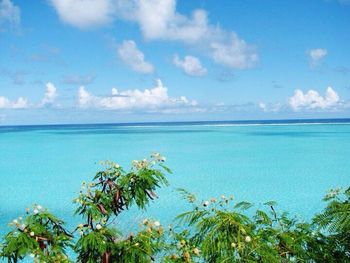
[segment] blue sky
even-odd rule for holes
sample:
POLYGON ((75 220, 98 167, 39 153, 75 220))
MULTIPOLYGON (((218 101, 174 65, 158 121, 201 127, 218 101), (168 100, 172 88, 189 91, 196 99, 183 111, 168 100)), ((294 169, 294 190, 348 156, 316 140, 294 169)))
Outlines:
POLYGON ((164 121, 267 119, 304 118, 341 118, 350 116, 350 0, 274 1, 270 0, 222 1, 195 0, 43 0, 35 1, 13 0, 0 0, 0 124, 30 124, 164 121))

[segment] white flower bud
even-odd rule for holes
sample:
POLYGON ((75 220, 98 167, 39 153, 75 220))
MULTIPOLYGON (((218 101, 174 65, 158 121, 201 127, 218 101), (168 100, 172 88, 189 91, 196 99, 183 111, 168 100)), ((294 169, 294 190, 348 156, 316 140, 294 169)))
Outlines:
POLYGON ((200 252, 201 251, 197 248, 194 248, 193 251, 194 254, 198 256, 199 256, 200 252))
POLYGON ((245 239, 245 241, 248 242, 246 243, 251 242, 251 237, 250 236, 246 236, 245 239))

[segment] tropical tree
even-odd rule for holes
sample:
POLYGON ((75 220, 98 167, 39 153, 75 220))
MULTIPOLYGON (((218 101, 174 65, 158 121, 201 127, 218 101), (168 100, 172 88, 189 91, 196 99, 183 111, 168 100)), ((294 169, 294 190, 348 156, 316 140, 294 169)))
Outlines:
POLYGON ((320 262, 350 262, 350 188, 331 190, 324 199, 326 206, 322 213, 317 214, 310 223, 276 210, 277 204, 271 200, 253 211, 254 205, 248 202, 237 202, 233 196, 228 197, 224 196, 207 200, 200 200, 193 194, 183 189, 179 189, 180 194, 187 200, 192 208, 176 217, 175 226, 164 227, 158 220, 145 219, 140 223, 140 227, 132 226, 136 233, 123 233, 122 229, 117 228, 115 222, 121 214, 133 207, 143 210, 157 197, 156 190, 160 187, 169 184, 164 174, 172 172, 164 165, 165 158, 156 152, 148 160, 134 161, 130 170, 126 171, 118 164, 110 161, 102 162, 104 170, 98 171, 91 182, 83 183, 78 197, 73 200, 77 207, 75 213, 83 219, 71 233, 65 227, 64 222, 39 205, 27 210, 25 216, 14 219, 10 224, 12 230, 4 237, 0 250, 0 256, 9 262, 14 263, 32 257, 34 262, 63 263, 74 262, 68 257, 75 251, 75 261, 83 263, 128 263, 132 262, 143 263, 155 262, 172 263, 216 263, 259 262, 265 263, 304 262, 316 263, 320 262))
POLYGON ((80 224, 75 230, 79 232, 80 237, 76 244, 75 249, 78 255, 78 262, 143 262, 149 262, 160 249, 161 239, 163 232, 162 227, 158 221, 153 224, 149 222, 146 229, 141 231, 136 235, 130 234, 126 237, 123 237, 122 233, 114 228, 112 223, 123 211, 127 210, 134 205, 140 209, 145 209, 149 202, 157 197, 155 192, 157 188, 168 183, 163 172, 171 172, 163 163, 166 159, 157 153, 151 156, 150 160, 133 161, 131 170, 127 172, 119 165, 113 162, 103 162, 105 169, 96 173, 92 183, 83 183, 79 196, 74 201, 79 205, 75 213, 82 216, 85 222, 80 224))

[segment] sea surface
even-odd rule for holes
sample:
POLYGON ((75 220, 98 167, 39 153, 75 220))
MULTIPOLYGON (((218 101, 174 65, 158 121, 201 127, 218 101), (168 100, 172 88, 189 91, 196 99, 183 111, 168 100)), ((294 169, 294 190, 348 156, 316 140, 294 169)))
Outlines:
POLYGON ((159 198, 153 202, 146 212, 132 211, 117 220, 118 226, 129 232, 147 216, 158 219, 164 224, 172 224, 174 216, 190 207, 181 198, 176 189, 180 187, 195 193, 201 201, 214 197, 234 195, 236 201, 245 200, 250 201, 260 208, 265 201, 277 200, 279 210, 287 210, 301 218, 309 219, 314 213, 321 210, 324 206, 322 199, 329 188, 350 186, 350 119, 336 120, 306 120, 274 121, 166 123, 122 124, 30 126, 0 127, 0 235, 9 230, 7 223, 16 217, 23 215, 26 208, 36 203, 48 208, 67 222, 69 228, 73 228, 80 220, 78 216, 73 217, 75 205, 71 202, 78 194, 82 181, 89 181, 100 168, 99 160, 112 160, 127 168, 131 166, 131 160, 142 159, 154 152, 159 152, 167 158, 166 164, 172 169, 173 174, 169 175, 170 186, 158 191, 159 198))

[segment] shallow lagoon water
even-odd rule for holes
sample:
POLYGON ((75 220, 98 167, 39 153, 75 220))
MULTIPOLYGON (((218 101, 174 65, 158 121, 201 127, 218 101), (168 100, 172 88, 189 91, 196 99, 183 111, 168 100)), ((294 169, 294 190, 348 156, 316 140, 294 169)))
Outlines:
POLYGON ((81 181, 89 181, 100 167, 99 160, 113 160, 129 168, 133 159, 142 159, 157 151, 167 157, 167 165, 173 170, 173 174, 169 175, 170 186, 158 191, 159 197, 145 212, 132 211, 133 216, 125 215, 119 220, 119 224, 128 230, 134 227, 146 216, 151 216, 166 224, 170 223, 175 216, 188 207, 175 189, 181 187, 197 194, 201 200, 216 196, 233 194, 236 200, 246 200, 254 202, 258 206, 269 200, 277 200, 280 208, 307 219, 324 206, 321 200, 327 190, 333 187, 349 185, 350 171, 350 124, 345 122, 340 124, 296 124, 290 123, 281 125, 247 124, 214 124, 192 125, 188 124, 139 126, 95 125, 10 127, 0 127, 0 174, 1 178, 0 191, 0 235, 9 230, 7 223, 24 213, 25 208, 37 203, 48 208, 66 221, 71 228, 79 221, 79 217, 72 219, 74 207, 71 200, 79 193, 81 181))

